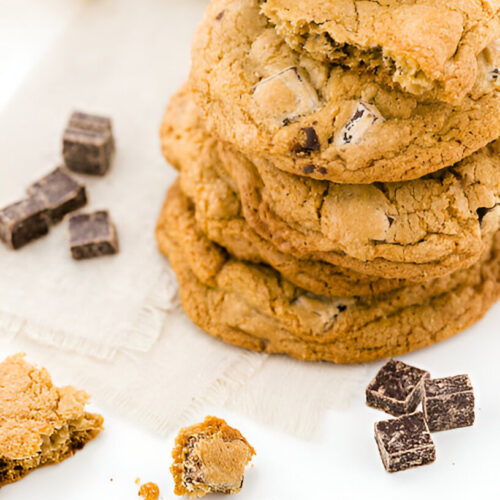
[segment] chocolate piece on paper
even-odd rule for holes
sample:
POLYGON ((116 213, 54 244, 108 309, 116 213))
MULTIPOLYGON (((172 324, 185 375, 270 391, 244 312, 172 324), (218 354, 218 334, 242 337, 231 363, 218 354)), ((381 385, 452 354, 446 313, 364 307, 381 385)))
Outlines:
POLYGON ((82 207, 87 203, 87 199, 85 186, 74 179, 65 167, 59 167, 41 179, 30 186, 27 191, 29 195, 37 195, 44 200, 49 218, 51 223, 54 224, 62 220, 65 215, 82 207))
POLYGON ((391 359, 381 368, 366 390, 366 401, 367 405, 384 411, 392 415, 397 416, 414 412, 422 398, 423 390, 423 381, 430 376, 429 372, 406 364, 400 361, 391 359))
POLYGON ((436 450, 430 433, 422 412, 415 413, 384 421, 380 421, 375 424, 375 437, 378 447, 385 469, 389 472, 395 472, 405 470, 414 467, 428 464, 434 462, 436 457, 436 450))
POLYGON ((70 170, 81 173, 95 175, 102 175, 106 174, 110 167, 115 147, 111 121, 109 118, 80 112, 74 112, 71 116, 63 135, 63 155, 66 165, 70 170))
POLYGON ((468 375, 458 375, 458 376, 436 379, 426 380, 424 384, 423 407, 424 414, 428 425, 431 432, 454 429, 473 425, 475 418, 474 406, 475 400, 472 385, 468 375))
POLYGON ((18 249, 30 242, 48 233, 49 229, 49 222, 45 205, 44 200, 37 196, 32 196, 28 198, 12 204, 0 210, 0 239, 8 246, 13 249, 18 249))
POLYGON ((108 255, 116 254, 119 250, 116 229, 107 211, 98 211, 96 212, 87 214, 81 213, 70 216, 69 222, 70 240, 70 246, 72 257, 77 260, 85 259, 108 255))

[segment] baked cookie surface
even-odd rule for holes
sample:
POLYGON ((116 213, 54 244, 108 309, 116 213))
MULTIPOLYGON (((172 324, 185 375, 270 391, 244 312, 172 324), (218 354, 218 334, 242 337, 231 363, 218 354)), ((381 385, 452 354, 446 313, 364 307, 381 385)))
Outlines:
MULTIPOLYGON (((381 183, 374 185, 348 185, 308 179, 283 172, 264 160, 251 162, 229 146, 218 141, 205 131, 204 121, 185 87, 171 102, 165 116, 162 132, 163 150, 168 159, 181 170, 181 181, 183 189, 197 206, 198 223, 207 232, 208 219, 214 231, 208 236, 227 248, 237 257, 250 260, 249 255, 233 250, 238 241, 242 250, 252 248, 239 237, 250 232, 239 228, 248 224, 253 230, 252 239, 258 238, 272 244, 259 252, 269 257, 263 260, 283 272, 271 254, 276 252, 312 266, 315 261, 351 270, 352 277, 358 280, 358 274, 419 281, 451 272, 475 262, 487 245, 488 236, 499 228, 500 220, 500 159, 497 142, 452 167, 418 180, 396 183, 381 183), (215 220, 228 221, 232 213, 232 222, 215 228, 215 220), (229 227, 233 227, 234 243, 229 242, 229 227), (199 220, 203 213, 205 222, 199 220)), ((291 275, 288 279, 301 286, 291 275)), ((315 288, 314 293, 326 294, 315 288)))
POLYGON ((329 0, 311 3, 306 0, 266 0, 261 2, 263 11, 276 27, 278 33, 295 50, 304 52, 316 59, 350 67, 359 67, 369 71, 384 82, 399 85, 404 91, 419 95, 430 94, 441 100, 458 103, 471 89, 476 78, 483 50, 500 37, 500 2, 496 0, 488 2, 464 2, 460 0, 429 0, 411 1, 391 0, 382 2, 353 0, 347 1, 329 0))
POLYGON ((69 457, 91 440, 102 430, 103 418, 99 415, 86 412, 84 408, 89 396, 84 392, 69 386, 60 388, 53 386, 49 373, 44 369, 38 369, 25 361, 22 354, 9 357, 0 364, 0 486, 19 480, 34 469, 45 465, 58 463, 69 457))
POLYGON ((479 320, 500 296, 500 234, 496 235, 493 245, 474 266, 447 276, 372 297, 355 298, 343 297, 328 298, 312 294, 295 286, 271 268, 230 257, 224 249, 210 241, 189 217, 189 202, 175 186, 170 192, 158 221, 156 233, 160 250, 167 256, 178 278, 183 308, 193 322, 208 333, 225 341, 249 349, 270 353, 285 353, 302 360, 320 360, 344 363, 363 362, 402 354, 448 338, 479 320), (202 263, 201 269, 192 262, 202 263))
POLYGON ((496 139, 500 136, 500 95, 492 71, 498 64, 498 50, 493 50, 481 63, 472 89, 458 106, 405 93, 374 80, 368 71, 350 69, 317 60, 291 49, 276 32, 275 27, 261 11, 259 0, 215 0, 210 5, 193 42, 191 80, 195 98, 206 114, 208 129, 240 150, 251 159, 262 157, 270 160, 278 168, 295 174, 342 183, 390 182, 417 178, 455 163, 496 139))
MULTIPOLYGON (((178 194, 190 199, 185 201, 189 207, 185 214, 213 241, 223 247, 236 258, 257 263, 269 264, 294 284, 316 294, 328 296, 337 296, 368 295, 400 287, 404 284, 404 280, 375 277, 361 274, 353 270, 318 260, 303 260, 281 251, 271 242, 258 235, 249 225, 243 216, 238 193, 233 181, 222 166, 217 151, 216 140, 205 131, 200 122, 200 115, 189 93, 184 89, 172 98, 164 118, 161 135, 162 141, 162 148, 166 157, 180 172, 179 180, 177 184, 185 194, 178 194)), ((201 267, 203 263, 195 261, 191 264, 201 267)))
POLYGON ((177 435, 172 455, 174 462, 170 468, 175 482, 175 494, 193 497, 201 497, 209 493, 233 494, 239 492, 243 486, 244 472, 246 465, 250 462, 255 451, 239 431, 229 426, 224 420, 209 416, 201 423, 181 429, 177 435))

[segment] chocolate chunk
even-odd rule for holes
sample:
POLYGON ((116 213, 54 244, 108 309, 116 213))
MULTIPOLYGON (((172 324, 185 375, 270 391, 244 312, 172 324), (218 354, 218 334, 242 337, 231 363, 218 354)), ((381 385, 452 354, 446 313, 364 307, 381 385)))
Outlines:
POLYGON ((71 116, 63 135, 63 156, 67 167, 73 171, 86 174, 103 175, 108 171, 110 166, 115 147, 111 123, 109 118, 77 112, 74 112, 71 116))
POLYGON ((44 200, 37 196, 33 196, 10 205, 0 211, 0 239, 8 246, 13 249, 18 249, 35 239, 47 234, 49 230, 49 222, 45 205, 44 200))
POLYGON ((327 169, 324 167, 319 167, 318 170, 319 173, 323 175, 325 175, 327 173, 327 169))
POLYGON ((428 464, 434 462, 436 457, 436 450, 430 433, 422 412, 415 413, 384 421, 380 421, 375 424, 375 437, 378 447, 385 469, 389 472, 395 472, 405 470, 414 467, 428 464))
POLYGON ((407 414, 415 411, 422 398, 423 392, 423 380, 429 377, 429 372, 419 369, 396 360, 391 359, 381 368, 366 390, 366 402, 369 406, 386 411, 388 413, 395 416, 407 414))
POLYGON ((319 139, 315 130, 313 127, 308 127, 300 129, 305 135, 304 141, 296 145, 292 148, 292 152, 296 154, 310 154, 311 152, 320 151, 320 144, 319 139))
POLYGON ((225 10, 223 10, 217 14, 216 19, 218 21, 220 21, 223 17, 225 13, 225 10))
POLYGON ((70 242, 70 247, 73 259, 79 260, 114 254, 119 251, 116 230, 107 211, 98 211, 90 214, 83 214, 83 213, 72 215, 69 220, 70 242))
POLYGON ((303 173, 305 174, 309 174, 314 172, 316 167, 315 166, 311 164, 312 165, 307 165, 304 167, 303 168, 303 173))
POLYGON ((275 74, 263 79, 253 87, 253 98, 260 109, 263 116, 274 121, 278 125, 285 126, 291 123, 298 118, 315 112, 319 107, 319 100, 315 89, 298 67, 293 66, 285 69, 275 74))
POLYGON ((384 121, 384 119, 375 106, 359 101, 351 117, 343 126, 335 138, 335 145, 340 146, 351 144, 359 144, 362 140, 364 135, 373 124, 378 121, 384 121))
POLYGON ((27 191, 30 195, 37 195, 44 201, 51 224, 59 222, 68 213, 78 209, 85 205, 87 201, 85 186, 76 181, 69 173, 67 169, 63 167, 59 167, 41 179, 30 186, 27 191))
POLYGON ((423 407, 424 414, 428 425, 431 432, 454 429, 473 425, 475 419, 474 404, 475 400, 471 381, 467 375, 459 375, 452 377, 437 379, 425 380, 424 384, 423 407))

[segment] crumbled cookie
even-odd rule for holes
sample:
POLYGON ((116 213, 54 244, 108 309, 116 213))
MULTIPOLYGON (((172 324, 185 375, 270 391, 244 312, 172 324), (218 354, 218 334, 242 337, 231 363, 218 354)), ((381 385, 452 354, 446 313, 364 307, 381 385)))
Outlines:
POLYGON ((426 94, 444 100, 457 103, 470 91, 477 74, 480 59, 485 48, 500 37, 500 2, 463 2, 459 0, 430 0, 403 2, 398 0, 385 2, 361 1, 340 2, 333 0, 312 3, 305 0, 261 0, 262 10, 276 27, 278 33, 294 49, 309 55, 316 59, 354 68, 361 68, 387 84, 397 84, 405 91, 419 95, 426 94))
POLYGON ((197 226, 189 202, 175 185, 170 192, 158 221, 156 234, 161 251, 167 255, 180 283, 180 295, 184 309, 193 322, 209 333, 226 341, 250 349, 271 353, 285 353, 303 360, 323 360, 343 363, 368 361, 402 354, 448 338, 479 320, 500 296, 500 233, 496 233, 493 246, 485 252, 480 262, 467 269, 423 283, 380 294, 374 297, 327 297, 315 295, 295 286, 269 267, 238 260, 228 255, 226 251, 209 240, 197 226))
POLYGON ((39 369, 26 362, 22 353, 5 359, 0 365, 0 486, 17 481, 36 468, 46 465, 58 463, 71 456, 99 434, 102 429, 103 419, 100 415, 86 412, 84 408, 89 398, 87 394, 70 386, 59 388, 53 385, 49 374, 44 368, 39 369))
MULTIPOLYGON (((386 85, 362 67, 348 68, 340 65, 318 60, 291 49, 276 31, 275 27, 262 12, 260 0, 213 0, 193 41, 191 80, 194 97, 207 116, 207 128, 217 136, 240 150, 253 161, 263 157, 281 170, 304 176, 344 183, 390 182, 415 179, 456 163, 500 137, 500 99, 495 72, 496 56, 481 56, 479 63, 475 62, 477 54, 469 48, 469 41, 480 47, 489 41, 490 34, 481 33, 479 37, 461 41, 459 58, 468 53, 479 71, 472 70, 467 95, 456 105, 437 101, 433 95, 414 95, 386 85), (218 20, 218 14, 223 11, 224 15, 218 20)), ((484 10, 496 12, 498 8, 483 1, 484 10)), ((498 23, 497 17, 491 17, 492 22, 498 23)))
POLYGON ((144 498, 144 500, 158 500, 159 498, 160 493, 158 485, 152 482, 149 482, 142 485, 141 486, 139 490, 138 495, 144 498))
POLYGON ((174 460, 171 470, 175 483, 175 494, 193 497, 201 497, 209 493, 233 494, 239 492, 243 485, 245 468, 256 452, 239 431, 229 426, 224 420, 214 417, 206 417, 204 422, 179 430, 172 453, 174 460))
MULTIPOLYGON (((270 162, 261 159, 253 163, 229 146, 218 141, 207 132, 197 106, 192 103, 188 89, 184 88, 172 100, 165 115, 162 135, 163 153, 181 172, 182 187, 197 206, 197 218, 203 229, 208 232, 207 224, 217 218, 224 229, 213 228, 211 237, 241 258, 254 260, 239 235, 249 233, 236 228, 248 224, 259 239, 257 252, 263 260, 282 271, 284 264, 275 252, 295 259, 294 263, 328 263, 334 266, 381 278, 423 280, 472 265, 487 246, 488 236, 500 226, 500 159, 497 142, 478 152, 453 167, 414 181, 368 185, 345 185, 303 178, 276 169, 270 162), (232 222, 243 215, 247 222, 232 222), (234 237, 230 241, 229 225, 233 228, 234 237), (262 239, 271 244, 263 249, 262 239)), ((295 280, 292 274, 285 270, 288 279, 295 280)))

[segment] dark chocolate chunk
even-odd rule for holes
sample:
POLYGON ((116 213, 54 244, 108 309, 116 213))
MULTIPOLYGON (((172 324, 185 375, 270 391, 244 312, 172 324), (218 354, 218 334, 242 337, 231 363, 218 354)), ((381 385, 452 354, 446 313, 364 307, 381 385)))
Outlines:
POLYGON ((67 167, 76 172, 87 174, 100 175, 104 175, 109 169, 115 148, 111 122, 109 118, 77 112, 74 112, 71 116, 63 135, 63 156, 67 167))
POLYGON ((380 421, 375 424, 375 437, 378 447, 385 469, 389 472, 395 472, 405 470, 414 467, 428 464, 434 462, 436 457, 436 450, 430 433, 422 412, 415 413, 384 421, 380 421))
POLYGON ((309 154, 312 152, 320 150, 320 144, 319 139, 315 130, 313 127, 306 127, 301 129, 305 136, 305 140, 298 144, 293 147, 293 152, 296 154, 309 154))
POLYGON ((312 165, 307 165, 304 167, 303 168, 303 173, 308 174, 312 173, 314 172, 316 167, 315 166, 311 164, 312 165))
POLYGON ((18 249, 35 239, 47 234, 49 230, 49 222, 45 205, 44 200, 37 196, 33 196, 10 205, 0 211, 0 239, 8 246, 13 249, 18 249))
POLYGON ((428 425, 431 432, 454 429, 473 425, 475 418, 474 405, 475 401, 472 384, 467 375, 458 375, 458 376, 436 379, 426 380, 424 384, 423 407, 424 414, 428 425))
POLYGON ((59 167, 41 179, 30 186, 27 191, 30 195, 37 195, 44 201, 51 224, 59 222, 67 214, 80 208, 86 204, 87 200, 85 186, 81 184, 71 176, 66 168, 59 167))
POLYGON ((70 247, 73 259, 79 260, 102 256, 115 254, 119 250, 116 230, 107 211, 99 211, 88 214, 81 213, 70 216, 69 222, 70 242, 70 247))
POLYGON ((324 167, 319 167, 318 170, 320 174, 325 175, 327 173, 327 169, 324 167))
POLYGON ((369 406, 386 411, 388 413, 396 416, 411 413, 416 409, 422 398, 423 390, 423 380, 429 377, 429 372, 416 368, 399 361, 391 359, 381 368, 366 390, 366 402, 369 406))

